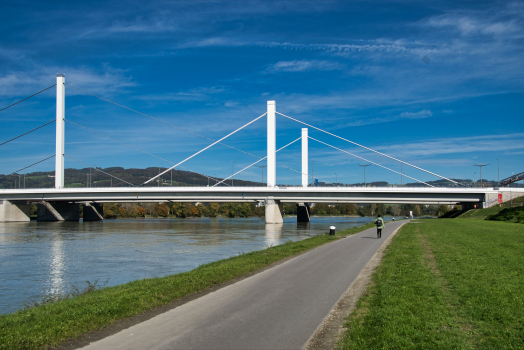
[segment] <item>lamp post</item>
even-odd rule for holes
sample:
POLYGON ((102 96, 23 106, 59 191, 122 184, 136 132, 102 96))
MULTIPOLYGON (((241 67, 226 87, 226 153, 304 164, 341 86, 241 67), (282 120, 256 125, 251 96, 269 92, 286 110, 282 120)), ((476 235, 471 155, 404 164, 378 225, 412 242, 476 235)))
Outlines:
POLYGON ((256 166, 260 168, 261 168, 262 176, 262 182, 261 182, 263 185, 264 181, 264 168, 268 166, 266 165, 262 165, 264 166, 256 166))
POLYGON ((232 187, 233 185, 233 173, 234 169, 233 171, 233 166, 235 162, 232 162, 232 177, 231 179, 232 183, 232 187))
POLYGON ((475 182, 476 178, 476 172, 474 172, 474 185, 476 181, 475 182))
MULTIPOLYGON (((497 159, 498 170, 497 168, 498 172, 498 182, 500 182, 500 167, 499 160, 497 157, 496 161, 497 159)), ((497 185, 498 187, 498 184, 497 185)))
POLYGON ((214 176, 216 184, 218 183, 218 180, 216 174, 214 174, 214 176))
POLYGON ((338 187, 338 177, 337 173, 335 173, 336 177, 336 187, 338 187))
POLYGON ((483 182, 482 181, 482 167, 490 165, 491 164, 483 164, 479 165, 475 164, 475 166, 479 166, 480 168, 480 182, 482 187, 483 182))
POLYGON ((314 162, 316 161, 312 161, 312 183, 313 185, 315 180, 314 175, 314 162))
POLYGON ((363 187, 367 187, 366 172, 366 168, 369 166, 371 166, 371 164, 361 165, 360 164, 358 165, 364 167, 365 179, 365 186, 363 187))

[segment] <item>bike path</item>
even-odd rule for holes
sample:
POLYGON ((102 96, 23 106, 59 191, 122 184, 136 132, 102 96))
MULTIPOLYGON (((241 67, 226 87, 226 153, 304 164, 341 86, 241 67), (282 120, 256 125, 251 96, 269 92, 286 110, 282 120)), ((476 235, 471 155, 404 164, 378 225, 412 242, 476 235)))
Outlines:
POLYGON ((131 350, 138 349, 299 349, 303 348, 336 303, 387 238, 405 222, 388 222, 382 233, 382 239, 376 239, 376 228, 372 228, 316 248, 255 275, 191 301, 148 320, 88 345, 81 349, 122 349, 131 350))

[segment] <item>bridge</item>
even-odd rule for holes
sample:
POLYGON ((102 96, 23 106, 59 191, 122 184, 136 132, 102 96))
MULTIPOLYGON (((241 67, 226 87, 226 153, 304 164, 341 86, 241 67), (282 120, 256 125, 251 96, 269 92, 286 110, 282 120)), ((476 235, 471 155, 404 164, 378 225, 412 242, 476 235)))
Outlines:
MULTIPOLYGON (((103 220, 103 203, 116 202, 255 202, 265 204, 265 220, 267 224, 283 223, 282 210, 282 202, 296 203, 298 207, 297 221, 309 221, 309 203, 359 203, 430 204, 461 204, 464 208, 489 207, 518 196, 524 195, 524 189, 506 188, 470 188, 450 179, 344 138, 276 111, 276 101, 268 101, 266 112, 218 140, 209 139, 212 143, 194 154, 177 163, 169 162, 174 165, 138 186, 128 183, 131 187, 89 188, 64 188, 64 157, 69 157, 64 153, 65 117, 65 77, 58 74, 56 88, 56 154, 41 161, 55 157, 55 188, 23 189, 8 189, 0 190, 0 222, 19 221, 29 221, 29 207, 31 203, 38 203, 38 220, 45 221, 79 220, 79 203, 84 204, 84 221, 103 220), (222 143, 225 139, 263 117, 267 117, 267 157, 255 156, 258 160, 210 187, 152 187, 146 186, 172 169, 179 167, 185 162, 212 147, 218 144, 248 153, 222 143), (312 187, 308 170, 308 155, 309 139, 364 161, 409 178, 426 186, 413 188, 401 187, 337 187, 312 187), (316 130, 408 166, 454 183, 457 187, 450 188, 434 186, 334 146, 324 141, 308 136, 309 127, 316 130), (301 171, 293 170, 301 175, 302 186, 277 186, 276 177, 276 153, 301 140, 302 166, 301 171), (221 187, 224 181, 257 164, 263 160, 267 160, 267 187, 221 187), (297 122, 308 127, 301 129, 301 137, 276 150, 276 114, 297 122)), ((72 86, 68 86, 114 104, 118 104, 72 86)), ((30 132, 28 132, 6 142, 11 141, 30 132)))

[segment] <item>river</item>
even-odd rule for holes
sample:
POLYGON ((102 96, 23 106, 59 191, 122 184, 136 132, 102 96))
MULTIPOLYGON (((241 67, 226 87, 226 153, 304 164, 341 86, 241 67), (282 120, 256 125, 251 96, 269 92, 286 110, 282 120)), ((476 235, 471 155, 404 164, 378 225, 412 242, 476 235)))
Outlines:
POLYGON ((165 276, 191 270, 203 264, 290 241, 296 241, 327 232, 332 224, 337 227, 337 231, 359 226, 370 221, 370 217, 312 217, 310 224, 296 223, 296 217, 285 217, 283 225, 266 225, 263 218, 133 219, 108 220, 96 222, 54 222, 0 223, 0 314, 10 313, 23 308, 25 302, 41 299, 42 295, 53 293, 66 293, 71 291, 73 284, 81 289, 86 286, 86 281, 111 286, 139 279, 165 276))

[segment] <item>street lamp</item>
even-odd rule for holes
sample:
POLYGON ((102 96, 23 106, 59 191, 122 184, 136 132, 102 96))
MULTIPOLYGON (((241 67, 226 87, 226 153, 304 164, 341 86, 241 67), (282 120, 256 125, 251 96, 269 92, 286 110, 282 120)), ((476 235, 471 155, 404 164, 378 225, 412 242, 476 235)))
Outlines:
POLYGON ((482 187, 482 168, 483 166, 487 166, 491 164, 483 164, 479 165, 475 164, 474 166, 479 166, 480 168, 480 182, 482 187))
POLYGON ((313 185, 315 180, 314 175, 314 162, 316 161, 312 161, 312 183, 313 185))
POLYGON ((264 168, 268 166, 266 165, 262 165, 264 166, 256 166, 260 168, 261 168, 262 172, 262 185, 264 182, 264 168))
POLYGON ((232 162, 232 177, 231 179, 232 183, 232 187, 233 185, 233 166, 235 162, 232 162))
POLYGON ((360 164, 358 165, 364 167, 365 179, 365 186, 363 187, 367 187, 366 174, 366 167, 371 166, 371 164, 364 165, 360 165, 360 164))
POLYGON ((476 172, 474 172, 474 185, 476 181, 476 172))
POLYGON ((338 178, 337 173, 335 173, 336 177, 336 185, 338 188, 338 178))
MULTIPOLYGON (((499 160, 497 157, 496 161, 497 159, 498 169, 498 181, 500 184, 500 167, 499 160)), ((499 185, 498 183, 497 186, 499 185)))

